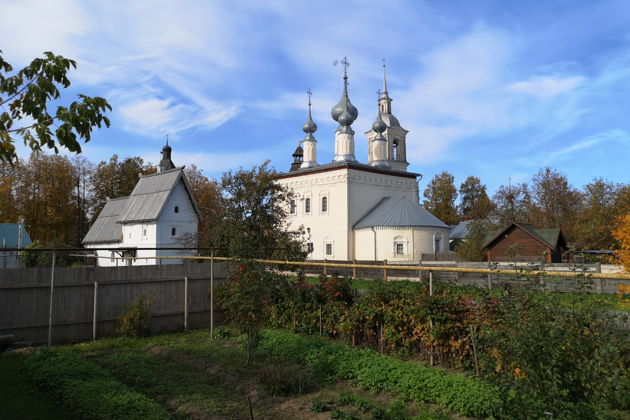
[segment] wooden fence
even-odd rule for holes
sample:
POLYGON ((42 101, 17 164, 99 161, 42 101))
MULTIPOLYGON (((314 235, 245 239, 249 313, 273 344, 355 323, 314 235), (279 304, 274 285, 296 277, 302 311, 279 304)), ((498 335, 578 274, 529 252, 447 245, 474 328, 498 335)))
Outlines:
POLYGON ((203 263, 197 263, 123 267, 98 267, 56 268, 53 273, 52 268, 0 269, 0 335, 14 335, 14 341, 36 344, 86 341, 94 338, 114 335, 117 318, 139 293, 153 298, 154 302, 151 306, 152 318, 150 322, 151 333, 169 332, 193 328, 209 328, 212 320, 216 325, 222 322, 221 312, 214 307, 208 295, 211 284, 215 286, 227 280, 227 263, 207 261, 203 263))

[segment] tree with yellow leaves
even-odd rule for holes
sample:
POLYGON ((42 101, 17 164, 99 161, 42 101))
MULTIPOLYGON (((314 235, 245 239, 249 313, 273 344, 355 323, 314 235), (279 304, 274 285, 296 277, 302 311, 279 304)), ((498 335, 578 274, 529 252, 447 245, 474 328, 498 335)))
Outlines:
POLYGON ((618 241, 620 248, 617 253, 619 257, 619 262, 624 265, 625 271, 630 272, 630 211, 626 214, 621 216, 617 219, 617 225, 613 233, 614 238, 618 241))

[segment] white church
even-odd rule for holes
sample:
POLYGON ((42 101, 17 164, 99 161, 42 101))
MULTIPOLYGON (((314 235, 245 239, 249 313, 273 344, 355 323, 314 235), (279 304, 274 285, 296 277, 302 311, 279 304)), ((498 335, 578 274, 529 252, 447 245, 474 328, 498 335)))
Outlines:
POLYGON ((290 203, 288 224, 290 229, 305 228, 310 260, 354 260, 420 261, 422 254, 435 253, 448 250, 449 227, 419 204, 418 173, 407 172, 406 147, 407 132, 392 113, 384 65, 383 89, 379 96, 377 117, 370 130, 366 132, 368 144, 368 163, 359 163, 355 156, 354 131, 351 126, 358 116, 358 110, 350 101, 348 93, 347 60, 344 59, 344 85, 341 100, 331 109, 331 117, 339 124, 335 133, 335 154, 332 163, 318 164, 317 159, 315 134, 317 127, 312 118, 309 91, 308 118, 302 129, 307 134, 293 155, 294 160, 289 172, 278 175, 278 182, 292 190, 297 198, 290 203))
POLYGON ((183 247, 184 238, 196 235, 199 221, 199 211, 184 171, 184 167, 175 167, 171 159, 172 148, 167 143, 162 150, 162 156, 157 173, 141 176, 130 196, 114 199, 109 199, 83 240, 85 248, 106 248, 95 251, 97 257, 97 265, 102 266, 168 264, 181 263, 182 259, 169 259, 159 260, 154 257, 168 256, 191 255, 190 251, 141 249, 145 248, 172 248, 183 247))

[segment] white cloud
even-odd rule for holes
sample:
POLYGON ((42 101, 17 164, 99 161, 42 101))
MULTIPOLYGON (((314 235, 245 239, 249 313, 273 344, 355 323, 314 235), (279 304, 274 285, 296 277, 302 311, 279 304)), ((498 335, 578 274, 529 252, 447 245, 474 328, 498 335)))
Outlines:
POLYGON ((586 81, 586 78, 581 76, 569 76, 565 77, 559 76, 546 76, 536 75, 527 80, 514 83, 508 87, 518 92, 526 93, 543 99, 548 99, 553 98, 561 94, 573 91, 580 86, 586 81))
POLYGON ((552 161, 558 158, 564 158, 570 156, 576 152, 588 149, 605 142, 618 142, 627 144, 630 143, 630 133, 624 130, 614 129, 598 133, 592 136, 587 137, 579 141, 568 146, 555 151, 549 154, 546 160, 548 161, 552 161))

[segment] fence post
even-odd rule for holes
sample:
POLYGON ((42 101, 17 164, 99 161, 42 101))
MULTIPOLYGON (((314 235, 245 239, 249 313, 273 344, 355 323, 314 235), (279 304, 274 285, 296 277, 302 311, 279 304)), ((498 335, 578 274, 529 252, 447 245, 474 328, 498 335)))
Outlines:
POLYGON ((98 305, 97 307, 98 299, 98 282, 95 281, 94 284, 93 308, 92 332, 92 340, 95 341, 97 337, 97 311, 98 305))
POLYGON ((55 265, 56 253, 54 249, 52 252, 52 267, 51 272, 50 291, 49 314, 48 337, 48 347, 52 346, 52 322, 53 310, 54 288, 54 283, 55 265))
POLYGON ((488 279, 488 290, 491 290, 492 288, 492 274, 488 273, 487 277, 488 279))
POLYGON ((429 296, 433 296, 433 272, 431 271, 429 271, 429 296))
POLYGON ((184 331, 188 330, 188 276, 184 277, 184 331))
POLYGON ((421 284, 422 280, 422 272, 421 268, 422 266, 422 262, 423 261, 419 260, 418 265, 419 265, 418 276, 418 280, 421 284))
POLYGON ((214 278, 214 251, 211 251, 211 264, 210 271, 211 269, 210 278, 210 333, 211 339, 213 338, 214 318, 214 304, 213 300, 214 278))
POLYGON ((320 304, 319 309, 319 335, 321 336, 323 332, 322 329, 322 307, 320 304))
POLYGON ((387 263, 387 259, 384 259, 383 263, 384 267, 383 272, 384 281, 388 281, 388 276, 387 263))
MULTIPOLYGON (((352 275, 353 279, 356 279, 357 277, 357 269, 358 268, 354 267, 352 269, 352 275)), ((353 259, 353 264, 356 265, 357 263, 356 259, 353 259)))
MULTIPOLYGON (((327 266, 325 265, 323 267, 323 272, 324 276, 327 276, 328 274, 327 266)), ((324 264, 328 264, 327 263, 327 259, 324 259, 324 264)))

